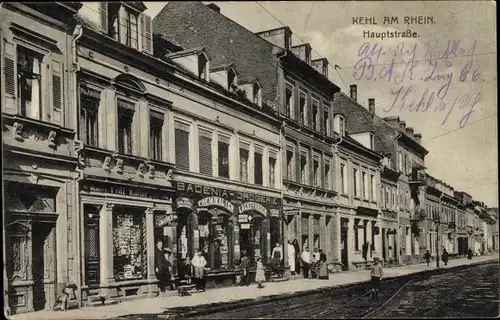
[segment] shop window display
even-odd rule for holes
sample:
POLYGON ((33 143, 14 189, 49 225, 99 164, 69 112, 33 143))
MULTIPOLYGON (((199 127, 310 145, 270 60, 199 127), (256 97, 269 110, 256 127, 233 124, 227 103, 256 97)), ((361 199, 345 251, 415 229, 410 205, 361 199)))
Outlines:
POLYGON ((199 237, 199 247, 206 259, 210 268, 215 269, 227 269, 229 265, 230 229, 229 228, 229 217, 225 215, 212 216, 209 212, 204 213, 200 213, 198 225, 199 237))
POLYGON ((240 245, 242 251, 246 251, 251 263, 256 262, 255 258, 259 256, 265 258, 266 253, 265 246, 266 233, 265 228, 265 224, 262 218, 258 217, 253 217, 250 223, 241 223, 240 228, 240 245))
POLYGON ((145 215, 135 214, 120 214, 113 215, 113 246, 114 268, 114 276, 117 281, 126 280, 141 279, 146 278, 147 274, 146 228, 145 215))

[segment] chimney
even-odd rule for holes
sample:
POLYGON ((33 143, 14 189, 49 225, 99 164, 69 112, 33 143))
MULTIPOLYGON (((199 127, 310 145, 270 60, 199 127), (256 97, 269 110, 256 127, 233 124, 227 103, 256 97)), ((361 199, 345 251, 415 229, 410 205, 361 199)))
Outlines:
POLYGON ((414 138, 413 133, 414 133, 414 129, 412 127, 408 127, 407 129, 406 127, 406 134, 410 136, 412 138, 414 138))
POLYGON ((421 144, 421 141, 422 135, 418 133, 416 134, 414 134, 414 138, 417 143, 421 144))
POLYGON ((370 98, 368 99, 369 111, 370 113, 375 114, 375 100, 374 98, 370 98))
POLYGON ((291 40, 292 32, 290 28, 285 26, 280 28, 264 31, 255 34, 259 36, 268 41, 274 45, 285 49, 290 50, 292 46, 291 40))
POLYGON ((328 77, 328 62, 327 58, 321 58, 319 59, 313 60, 312 59, 311 64, 315 69, 326 77, 328 77))
POLYGON ((406 130, 406 122, 404 121, 400 121, 399 123, 400 129, 404 134, 406 132, 405 128, 406 130))
POLYGON ((295 46, 291 48, 293 53, 299 57, 304 61, 310 65, 311 63, 311 48, 310 44, 306 43, 301 45, 295 46))
POLYGON ((352 99, 357 102, 357 85, 353 84, 351 85, 350 86, 350 95, 351 99, 352 99))
POLYGON ((207 8, 208 7, 218 13, 220 13, 220 7, 213 3, 209 3, 211 4, 207 4, 207 8))

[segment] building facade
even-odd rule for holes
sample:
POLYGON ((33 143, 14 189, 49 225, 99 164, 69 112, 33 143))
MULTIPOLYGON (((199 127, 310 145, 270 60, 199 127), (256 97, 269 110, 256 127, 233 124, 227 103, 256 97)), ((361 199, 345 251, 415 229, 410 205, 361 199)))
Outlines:
POLYGON ((51 308, 63 290, 73 290, 78 282, 78 220, 74 208, 76 155, 74 151, 74 138, 76 126, 74 115, 72 59, 71 46, 74 29, 71 18, 82 5, 75 3, 28 4, 10 3, 0 7, 1 27, 1 96, 3 131, 3 211, 4 307, 14 314, 51 308))
MULTIPOLYGON (((327 79, 327 63, 325 59, 311 60, 311 48, 308 44, 292 47, 291 30, 287 27, 264 31, 255 34, 222 15, 219 8, 213 4, 207 5, 197 2, 169 2, 155 18, 153 23, 155 32, 161 33, 164 38, 188 49, 204 46, 215 55, 214 63, 221 65, 233 62, 238 71, 240 79, 247 82, 254 78, 258 78, 262 92, 262 107, 274 110, 284 121, 281 130, 281 148, 284 154, 280 160, 285 222, 283 226, 285 241, 297 240, 299 252, 306 246, 312 248, 316 246, 324 249, 329 261, 333 261, 335 239, 331 236, 336 222, 334 204, 335 193, 334 186, 334 161, 332 144, 336 141, 332 128, 332 102, 333 94, 340 89, 327 79), (220 47, 219 43, 230 43, 220 47)), ((288 257, 288 246, 281 241, 278 245, 283 247, 283 256, 288 257)), ((288 259, 284 259, 284 267, 288 270, 288 259)))

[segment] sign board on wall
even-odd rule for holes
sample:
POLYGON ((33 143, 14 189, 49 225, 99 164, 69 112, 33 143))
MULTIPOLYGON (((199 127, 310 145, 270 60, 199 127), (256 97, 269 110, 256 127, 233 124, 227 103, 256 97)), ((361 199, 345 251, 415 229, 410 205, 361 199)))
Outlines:
POLYGON ((249 230, 250 228, 250 224, 248 223, 242 223, 240 226, 241 229, 244 230, 249 230))

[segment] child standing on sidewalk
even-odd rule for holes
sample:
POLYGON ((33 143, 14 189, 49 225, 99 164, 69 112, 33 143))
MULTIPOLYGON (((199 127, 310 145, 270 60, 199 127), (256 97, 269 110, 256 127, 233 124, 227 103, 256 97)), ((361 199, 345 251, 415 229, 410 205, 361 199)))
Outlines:
POLYGON ((380 262, 378 257, 374 257, 373 260, 373 264, 370 271, 371 277, 372 293, 371 295, 372 299, 378 297, 378 292, 380 288, 380 281, 383 275, 383 268, 380 262))
POLYGON ((256 276, 255 280, 258 284, 258 288, 263 288, 262 283, 263 282, 265 281, 265 268, 262 261, 262 257, 258 257, 257 262, 256 276))

